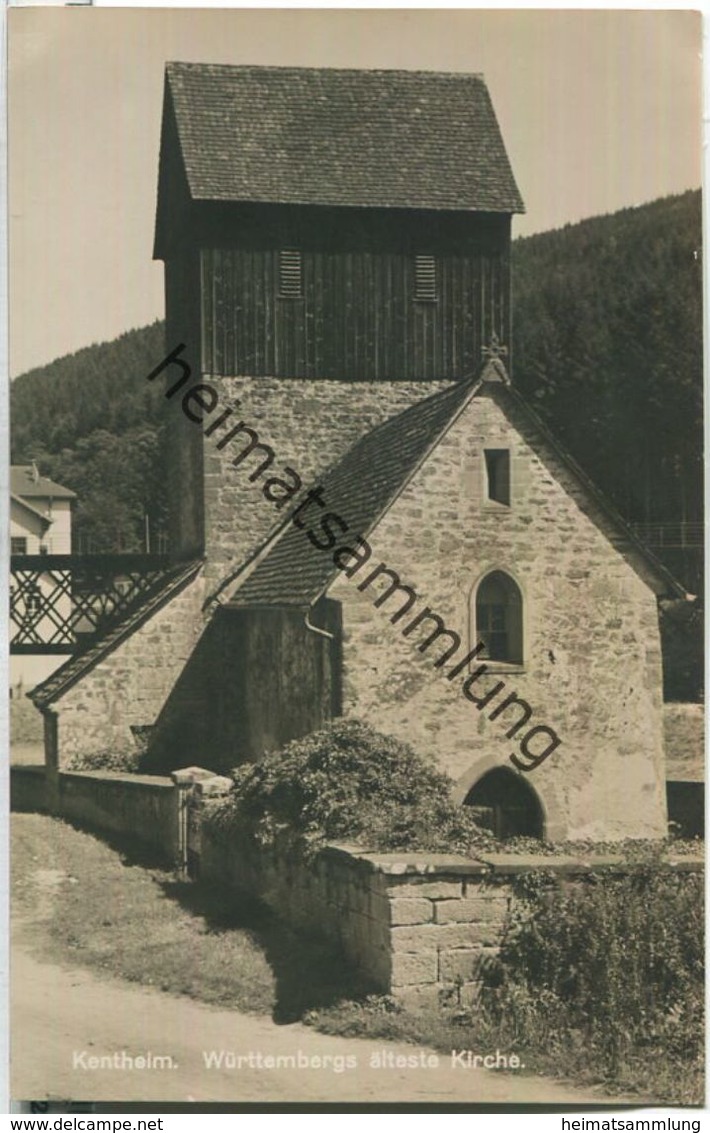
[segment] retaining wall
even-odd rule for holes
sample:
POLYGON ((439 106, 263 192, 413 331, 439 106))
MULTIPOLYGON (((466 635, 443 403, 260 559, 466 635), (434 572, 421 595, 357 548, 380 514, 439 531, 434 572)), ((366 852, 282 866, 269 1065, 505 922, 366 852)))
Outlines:
POLYGON ((459 985, 462 997, 476 998, 486 965, 500 944, 511 900, 510 878, 498 878, 487 865, 452 856, 430 855, 367 854, 355 847, 329 846, 307 862, 287 843, 276 849, 257 850, 244 841, 224 847, 203 827, 198 869, 201 880, 231 885, 263 900, 280 916, 298 929, 323 934, 340 948, 346 958, 366 976, 374 990, 396 994, 399 998, 436 999, 443 990, 459 985))
MULTIPOLYGON (((475 1002, 486 982, 487 972, 500 947, 514 902, 514 881, 519 874, 545 870, 568 877, 572 884, 599 867, 625 869, 621 858, 612 855, 587 859, 512 854, 484 855, 478 862, 455 856, 428 854, 371 854, 350 846, 329 846, 307 861, 288 842, 274 848, 258 848, 243 839, 218 840, 201 821, 199 845, 192 857, 194 870, 203 881, 233 886, 265 901, 276 914, 298 929, 323 934, 340 948, 346 958, 366 976, 374 989, 413 1004, 436 1003, 453 996, 466 1005, 475 1002)), ((678 871, 702 869, 702 859, 687 858, 668 864, 678 871)))
MULTIPOLYGON (((549 871, 564 875, 572 885, 602 866, 624 872, 624 861, 615 855, 581 858, 510 854, 484 854, 476 861, 453 855, 370 853, 354 846, 330 845, 308 859, 290 842, 283 840, 273 847, 261 847, 242 836, 217 837, 205 819, 208 800, 229 790, 232 782, 201 768, 183 769, 170 778, 101 772, 66 772, 49 778, 47 796, 42 768, 12 768, 12 807, 19 810, 47 809, 83 825, 124 837, 155 852, 172 864, 190 863, 191 875, 200 881, 249 894, 265 902, 282 920, 303 932, 324 937, 338 946, 348 961, 364 975, 373 989, 416 1004, 435 1003, 454 996, 462 1003, 475 1003, 502 941, 515 901, 515 878, 523 873, 549 871)), ((674 871, 701 871, 702 857, 683 857, 666 863, 674 871)))
POLYGON ((115 834, 156 850, 161 858, 172 863, 180 860, 180 823, 179 818, 180 792, 169 777, 131 775, 99 771, 95 772, 63 772, 58 777, 58 811, 62 816, 78 823, 115 834))

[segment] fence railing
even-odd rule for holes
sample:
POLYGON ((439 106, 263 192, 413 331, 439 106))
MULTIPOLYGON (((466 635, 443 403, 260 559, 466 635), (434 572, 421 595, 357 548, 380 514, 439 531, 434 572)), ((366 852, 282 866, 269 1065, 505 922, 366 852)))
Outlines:
POLYGON ((679 547, 690 548, 702 547, 704 542, 704 526, 702 522, 693 521, 687 522, 680 521, 669 523, 635 523, 631 525, 635 534, 650 547, 663 548, 679 547))
POLYGON ((160 585, 168 568, 168 559, 161 555, 73 555, 19 555, 11 557, 10 586, 10 653, 42 654, 77 652, 87 647, 96 637, 105 633, 122 617, 134 609, 160 585))

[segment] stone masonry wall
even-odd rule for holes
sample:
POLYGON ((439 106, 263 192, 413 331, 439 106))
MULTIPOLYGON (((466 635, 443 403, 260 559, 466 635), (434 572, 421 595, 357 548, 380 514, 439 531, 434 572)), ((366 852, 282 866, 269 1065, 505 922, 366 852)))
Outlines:
MULTIPOLYGON (((372 988, 414 1006, 450 1001, 473 1004, 488 981, 490 966, 503 941, 516 900, 515 878, 538 871, 560 873, 570 885, 602 867, 624 870, 621 858, 596 856, 584 858, 484 853, 479 860, 426 853, 370 853, 355 846, 329 845, 309 860, 285 839, 272 847, 257 846, 245 835, 216 836, 208 819, 210 802, 229 793, 233 781, 194 765, 175 772, 168 778, 99 772, 59 773, 51 811, 100 831, 126 836, 174 865, 188 864, 192 876, 199 882, 232 890, 235 902, 243 891, 265 902, 281 919, 305 935, 329 939, 372 988)), ((32 797, 13 781, 13 809, 45 809, 49 801, 35 790, 32 797)), ((703 871, 703 858, 699 855, 667 861, 672 872, 703 871)), ((17 768, 16 772, 30 772, 39 781, 39 769, 17 768)))
MULTIPOLYGON (((453 855, 368 853, 355 846, 328 846, 308 862, 287 843, 264 849, 231 833, 228 844, 217 839, 202 819, 201 803, 192 811, 193 869, 199 881, 231 887, 264 901, 276 914, 302 933, 324 937, 335 944, 375 991, 387 993, 412 1006, 436 1005, 453 999, 468 1006, 476 1001, 489 979, 491 963, 500 950, 515 904, 515 880, 518 875, 539 871, 559 873, 572 885, 599 867, 625 868, 619 859, 611 856, 584 859, 513 854, 485 854, 476 861, 453 855)), ((669 862, 674 872, 703 869, 701 856, 669 862)), ((209 779, 196 787, 212 793, 209 779)))
MULTIPOLYGON (((201 378, 219 392, 219 405, 205 421, 205 428, 226 408, 240 404, 233 417, 204 442, 205 494, 205 529, 208 587, 218 584, 226 573, 236 570, 290 510, 286 504, 282 511, 262 496, 262 485, 269 476, 277 476, 288 465, 301 477, 305 488, 342 456, 365 432, 419 400, 451 384, 446 382, 362 382, 207 376, 201 378), (252 483, 248 478, 258 467, 258 454, 248 457, 235 468, 231 463, 244 447, 247 436, 237 436, 220 451, 216 442, 241 420, 256 431, 261 441, 271 445, 276 455, 270 470, 252 483)), ((290 503, 294 507, 299 494, 290 503)))
POLYGON ((36 765, 12 765, 10 769, 10 808, 12 812, 27 812, 42 813, 47 810, 48 802, 45 782, 46 778, 44 767, 36 765))
MULTIPOLYGON (((186 477, 170 487, 174 495, 192 514, 194 501, 186 499, 190 491, 204 491, 206 563, 202 574, 51 706, 58 717, 57 737, 60 766, 68 756, 132 744, 131 725, 153 725, 205 626, 201 603, 230 573, 240 567, 282 515, 262 494, 261 481, 249 482, 249 476, 258 465, 257 457, 248 458, 236 468, 230 463, 243 446, 231 444, 220 451, 216 445, 227 426, 210 438, 202 438, 199 425, 188 421, 176 404, 165 407, 180 416, 174 431, 175 444, 188 451, 185 433, 203 440, 205 476, 186 477)), ((212 417, 242 401, 231 425, 243 418, 276 453, 270 475, 277 475, 287 463, 299 474, 305 487, 331 464, 368 428, 449 383, 426 383, 314 381, 205 377, 219 392, 220 402, 212 417)))
POLYGON ((204 581, 201 571, 187 586, 52 704, 51 709, 57 716, 57 761, 60 768, 70 756, 111 748, 118 750, 134 746, 131 725, 153 725, 169 693, 195 646, 204 626, 201 609, 204 591, 204 581))
POLYGON ((476 997, 485 978, 486 963, 497 953, 509 910, 511 894, 510 878, 495 878, 489 866, 453 856, 419 854, 418 858, 393 854, 368 855, 355 847, 328 846, 309 864, 286 845, 275 849, 257 849, 245 839, 231 841, 227 848, 202 827, 198 875, 203 881, 226 883, 265 901, 280 917, 299 930, 324 936, 335 944, 376 990, 407 1000, 438 1002, 441 996, 454 990, 469 1003, 476 997))
POLYGON ((119 836, 129 842, 132 848, 149 847, 169 865, 178 864, 180 853, 179 791, 170 778, 155 776, 123 775, 113 772, 72 772, 59 774, 57 795, 52 808, 54 812, 78 824, 119 836))
POLYGON ((613 543, 618 537, 563 463, 519 414, 502 408, 492 396, 475 397, 368 537, 374 556, 351 580, 340 575, 328 592, 343 608, 344 713, 364 718, 379 730, 408 742, 455 779, 460 800, 483 773, 496 766, 512 768, 509 756, 519 750, 519 735, 513 740, 504 735, 521 713, 512 707, 494 721, 488 717, 509 693, 517 692, 534 710, 530 723, 551 726, 562 743, 541 766, 522 775, 542 800, 547 837, 597 840, 664 836, 666 828, 663 741, 661 652, 656 597, 635 567, 613 543), (518 583, 524 602, 524 664, 494 663, 472 690, 478 697, 503 685, 480 710, 461 693, 467 671, 449 682, 445 675, 476 641, 473 614, 477 582, 495 568, 507 571, 518 583), (458 653, 441 670, 433 667, 450 641, 421 654, 416 648, 433 628, 430 624, 404 638, 402 628, 428 604, 463 641, 458 653), (360 593, 357 586, 379 562, 385 562, 421 599, 395 626, 389 620, 404 604, 400 593, 376 609, 374 599, 386 589, 387 578, 360 593), (484 447, 511 450, 511 507, 487 501, 484 491, 484 447))

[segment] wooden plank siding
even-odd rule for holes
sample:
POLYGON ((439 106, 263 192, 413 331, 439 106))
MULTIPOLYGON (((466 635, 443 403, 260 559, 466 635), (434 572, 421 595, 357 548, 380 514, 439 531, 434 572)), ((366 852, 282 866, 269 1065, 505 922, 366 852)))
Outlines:
POLYGON ((286 299, 278 294, 278 249, 216 248, 202 250, 202 312, 203 368, 206 373, 240 375, 377 380, 421 380, 462 377, 480 368, 483 348, 494 330, 503 342, 509 342, 509 310, 506 261, 502 256, 437 256, 438 297, 435 301, 414 299, 414 256, 403 253, 363 251, 302 251, 303 295, 286 299))
MULTIPOLYGON (((174 443, 168 444, 166 472, 169 486, 168 533, 171 552, 177 559, 200 555, 204 547, 203 462, 202 436, 181 410, 180 398, 166 401, 167 428, 174 443)), ((201 342, 201 328, 211 324, 210 308, 211 296, 206 285, 208 280, 198 254, 188 246, 178 251, 166 265, 166 353, 183 344, 182 359, 192 368, 192 381, 199 381, 201 364, 212 349, 201 342)), ((173 367, 157 380, 166 388, 179 375, 173 367)))

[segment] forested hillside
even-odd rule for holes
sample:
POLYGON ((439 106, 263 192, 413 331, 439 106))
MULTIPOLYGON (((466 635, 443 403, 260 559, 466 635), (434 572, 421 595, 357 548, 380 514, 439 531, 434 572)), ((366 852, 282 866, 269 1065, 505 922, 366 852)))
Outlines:
POLYGON ((514 381, 598 485, 606 491, 626 518, 637 523, 702 519, 702 268, 701 199, 699 190, 515 242, 513 246, 514 381))
POLYGON ((16 378, 11 389, 11 438, 13 463, 36 461, 41 472, 78 493, 74 522, 75 547, 96 552, 144 550, 146 517, 156 540, 165 518, 164 478, 162 474, 165 417, 161 391, 143 380, 164 354, 164 323, 156 322, 149 326, 128 332, 112 342, 88 347, 16 378))
MULTIPOLYGON (((692 192, 513 243, 514 381, 600 487, 604 488, 627 518, 634 522, 696 520, 702 517, 702 316, 700 192, 692 192)), ((143 379, 164 353, 163 324, 158 322, 105 344, 90 347, 16 378, 11 391, 12 462, 36 460, 42 472, 75 490, 79 496, 75 524, 80 547, 96 550, 141 550, 147 513, 153 534, 160 530, 165 510, 162 469, 165 419, 160 392, 143 379)))

